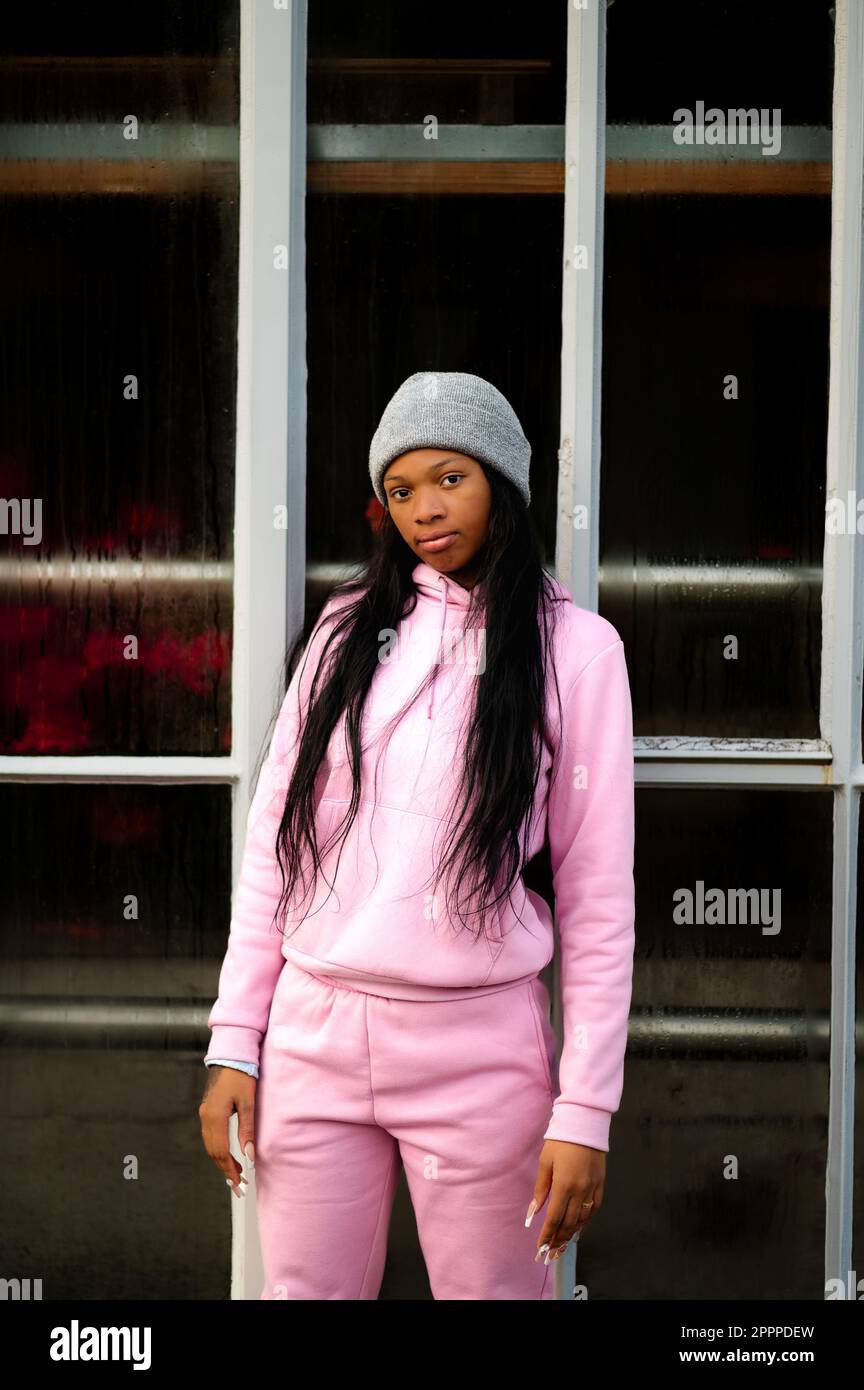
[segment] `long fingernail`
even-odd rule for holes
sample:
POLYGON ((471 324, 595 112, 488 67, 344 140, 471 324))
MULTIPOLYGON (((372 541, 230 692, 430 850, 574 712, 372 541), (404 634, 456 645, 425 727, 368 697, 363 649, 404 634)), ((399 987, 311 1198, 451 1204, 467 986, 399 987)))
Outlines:
POLYGON ((528 1209, 525 1224, 526 1228, 530 1226, 533 1216, 536 1213, 537 1207, 536 1199, 532 1199, 528 1209))
POLYGON ((255 1160, 255 1154, 253 1140, 248 1140, 244 1149, 244 1154, 247 1158, 250 1164, 254 1166, 255 1160))
POLYGON ((535 1263, 539 1260, 540 1256, 547 1252, 550 1248, 548 1243, 543 1243, 539 1248, 535 1257, 535 1263))

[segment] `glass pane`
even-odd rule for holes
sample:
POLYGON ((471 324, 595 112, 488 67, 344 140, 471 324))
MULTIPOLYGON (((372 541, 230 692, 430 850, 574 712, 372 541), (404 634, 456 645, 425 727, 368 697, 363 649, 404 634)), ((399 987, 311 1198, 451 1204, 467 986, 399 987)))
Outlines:
MULTIPOLYGON (((309 6, 308 111, 312 123, 420 123, 431 113, 440 122, 490 125, 559 124, 563 121, 566 56, 566 17, 559 6, 536 7, 542 12, 527 14, 522 0, 467 5, 445 0, 424 13, 397 0, 375 5, 358 5, 352 0, 312 0, 309 6)), ((423 140, 422 123, 414 138, 423 140)))
POLYGON ((431 10, 395 3, 361 7, 335 0, 315 0, 309 11, 309 172, 307 214, 308 406, 308 602, 318 608, 339 567, 365 557, 380 509, 368 475, 368 444, 388 399, 402 380, 419 369, 471 371, 490 380, 510 398, 532 445, 532 512, 550 564, 554 561, 560 386, 561 239, 563 224, 563 138, 567 7, 485 3, 467 7, 449 0, 431 10))
POLYGON ((591 1298, 684 1299, 824 1299, 825 1177, 827 1153, 830 986, 832 802, 830 792, 637 788, 636 963, 622 1105, 611 1127, 613 1163, 604 1200, 603 1223, 578 1249, 576 1278, 591 1298))
POLYGON ((239 5, 236 0, 186 7, 163 3, 92 11, 53 2, 4 14, 0 250, 5 352, 0 384, 0 481, 6 524, 0 551, 0 750, 7 754, 219 754, 231 751, 230 688, 238 234, 239 5))
POLYGON ((675 0, 663 7, 615 4, 608 8, 608 71, 602 384, 601 611, 618 628, 629 650, 636 735, 818 737, 827 416, 833 30, 829 7, 750 6, 675 0))
POLYGON ((13 1183, 4 1184, 2 1222, 5 1277, 41 1278, 43 1299, 224 1299, 230 1286, 230 1210, 223 1181, 203 1148, 196 1118, 206 1076, 202 1061, 210 1036, 205 1022, 216 991, 230 920, 230 787, 29 785, 0 783, 0 836, 17 871, 7 882, 0 931, 0 1033, 3 1045, 0 1094, 8 1152, 15 1155, 13 1183))

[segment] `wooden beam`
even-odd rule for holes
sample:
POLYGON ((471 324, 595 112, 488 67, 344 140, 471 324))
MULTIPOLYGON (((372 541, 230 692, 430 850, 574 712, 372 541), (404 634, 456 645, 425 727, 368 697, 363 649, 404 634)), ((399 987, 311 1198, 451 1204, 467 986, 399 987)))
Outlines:
MULTIPOLYGON (((564 166, 562 161, 404 161, 310 161, 307 167, 307 190, 310 195, 334 194, 391 195, 564 195, 564 166)), ((606 196, 628 196, 645 194, 752 196, 831 196, 831 162, 776 162, 767 158, 763 160, 716 161, 609 161, 605 169, 606 196)))
MULTIPOLYGON (((564 196, 564 164, 560 161, 445 161, 441 160, 363 161, 310 161, 307 166, 307 190, 310 195, 422 196, 564 196)), ((0 196, 118 195, 163 196, 236 193, 238 170, 236 162, 216 160, 12 160, 0 161, 0 196)), ((831 162, 777 162, 767 159, 731 161, 609 161, 605 173, 606 196, 664 195, 669 196, 831 196, 831 162)))

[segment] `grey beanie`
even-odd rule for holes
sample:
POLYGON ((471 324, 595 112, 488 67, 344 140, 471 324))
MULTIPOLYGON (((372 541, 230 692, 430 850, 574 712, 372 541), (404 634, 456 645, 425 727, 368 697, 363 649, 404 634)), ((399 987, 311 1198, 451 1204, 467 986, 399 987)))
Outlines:
POLYGON ((530 503, 529 472, 531 448, 516 414, 504 395, 488 381, 470 373, 428 371, 414 373, 403 382, 387 405, 372 439, 369 454, 369 470, 375 493, 383 505, 387 507, 387 497, 383 487, 383 474, 393 460, 409 450, 426 447, 451 449, 478 459, 495 468, 517 486, 527 507, 530 503))

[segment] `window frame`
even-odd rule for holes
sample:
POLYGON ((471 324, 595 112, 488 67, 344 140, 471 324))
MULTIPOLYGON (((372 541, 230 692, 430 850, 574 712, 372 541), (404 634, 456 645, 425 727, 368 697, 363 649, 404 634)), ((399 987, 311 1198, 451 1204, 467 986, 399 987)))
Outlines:
MULTIPOLYGON (((845 1278, 852 1264, 855 1098, 855 954, 859 817, 864 771, 861 740, 864 607, 864 562, 860 538, 824 533, 819 740, 638 737, 633 740, 636 786, 825 788, 834 798, 831 960, 829 1123, 826 1175, 825 1278, 845 1278)), ((568 38, 562 369, 557 571, 578 604, 597 611, 599 586, 599 499, 602 465, 600 431, 602 342, 603 212, 606 173, 605 140, 606 3, 579 5, 569 5, 568 38), (575 531, 570 521, 575 505, 588 502, 589 530, 575 531), (588 270, 574 270, 568 253, 580 243, 588 247, 588 270)), ((864 10, 847 0, 836 0, 832 145, 829 411, 826 444, 826 497, 864 497, 864 421, 861 385, 864 321, 862 254, 864 142, 864 10)), ((558 1296, 567 1297, 574 1284, 575 1255, 568 1251, 556 1270, 558 1296)), ((560 994, 556 959, 554 1002, 560 1038, 560 994)))
MULTIPOLYGON (((232 753, 227 757, 0 756, 0 780, 35 782, 220 784, 232 786, 232 884, 236 890, 254 774, 280 686, 286 647, 303 622, 306 580, 306 318, 305 261, 307 0, 291 0, 285 7, 240 0, 240 242, 235 483, 234 630, 232 665, 232 753), (285 269, 276 269, 274 247, 286 247, 285 269), (275 508, 285 505, 286 529, 277 528, 275 508)), ((825 534, 819 740, 636 738, 634 744, 636 786, 823 788, 834 800, 829 1127, 826 1179, 825 1278, 844 1278, 852 1263, 857 853, 863 772, 861 734, 864 652, 864 560, 860 539, 825 534)), ((563 242, 561 381, 556 571, 579 605, 598 607, 603 245, 606 149, 606 3, 568 3, 563 242), (588 530, 573 529, 575 506, 588 505, 588 530), (588 267, 577 270, 570 252, 579 244, 588 250, 588 267)), ((864 352, 864 272, 861 229, 864 224, 864 10, 848 0, 836 0, 832 142, 829 416, 826 444, 826 497, 864 496, 864 416, 861 375, 864 352)), ((245 1203, 232 1203, 232 1298, 256 1298, 264 1284, 252 1187, 245 1203)), ((555 1265, 556 1297, 573 1298, 575 1249, 555 1265)), ((554 986, 555 1020, 560 1039, 560 992, 556 952, 554 986)), ((232 1148, 237 1154, 236 1117, 232 1118, 232 1148)))

